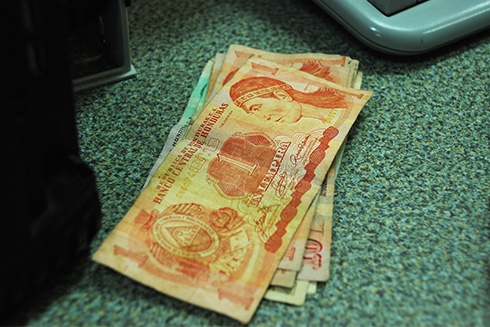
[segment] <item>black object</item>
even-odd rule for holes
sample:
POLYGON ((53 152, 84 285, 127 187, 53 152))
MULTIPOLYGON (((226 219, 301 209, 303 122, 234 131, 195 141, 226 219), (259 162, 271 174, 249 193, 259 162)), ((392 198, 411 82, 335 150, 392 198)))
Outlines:
POLYGON ((2 12, 2 23, 7 25, 2 30, 2 56, 8 56, 1 64, 7 69, 2 76, 5 80, 2 87, 1 141, 3 188, 0 212, 1 217, 0 238, 1 263, 0 276, 0 317, 16 309, 21 301, 32 291, 36 290, 87 248, 100 225, 101 215, 94 174, 91 170, 79 157, 69 60, 66 43, 66 29, 59 0, 17 0, 6 2, 2 12))
POLYGON ((129 45, 129 34, 126 8, 131 2, 120 0, 64 0, 62 3, 64 15, 68 22, 68 49, 71 56, 73 89, 77 92, 131 78, 136 76, 136 72, 131 63, 129 45))

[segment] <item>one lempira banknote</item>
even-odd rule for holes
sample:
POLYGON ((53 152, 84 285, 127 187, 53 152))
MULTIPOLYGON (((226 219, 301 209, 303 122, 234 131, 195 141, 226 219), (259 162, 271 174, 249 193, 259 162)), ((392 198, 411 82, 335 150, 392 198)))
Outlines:
MULTIPOLYGON (((310 233, 310 223, 317 201, 309 209, 285 253, 271 282, 271 286, 281 286, 287 288, 292 288, 297 278, 305 280, 327 281, 329 272, 329 252, 331 241, 331 214, 333 210, 333 188, 327 192, 324 188, 327 184, 325 180, 322 184, 322 203, 327 202, 324 214, 316 212, 316 217, 313 229, 310 233), (305 232, 310 235, 308 242, 304 236, 305 232), (309 249, 307 255, 303 257, 305 249, 309 249), (327 193, 332 196, 324 200, 327 193), (296 275, 301 268, 301 275, 296 275), (308 246, 304 247, 307 241, 308 246)), ((214 59, 209 61, 206 65, 193 92, 186 108, 178 124, 172 128, 162 151, 158 159, 150 172, 145 185, 146 186, 154 173, 169 152, 184 135, 191 121, 190 117, 201 108, 213 89, 208 85, 214 85, 223 65, 225 54, 217 53, 214 59)), ((235 45, 231 47, 229 52, 234 61, 234 56, 237 52, 242 54, 240 58, 246 57, 245 52, 255 52, 263 56, 263 51, 235 45)), ((353 84, 354 88, 360 88, 362 77, 361 73, 357 71, 357 64, 350 67, 355 67, 356 77, 353 84)), ((334 80, 341 83, 350 83, 352 79, 350 76, 352 69, 343 75, 348 76, 334 80)), ((332 177, 332 166, 328 173, 330 185, 333 185, 335 181, 332 177)), ((276 60, 286 61, 283 54, 273 54, 276 60)), ((333 162, 340 162, 337 158, 342 155, 343 146, 333 162)), ((314 61, 313 57, 309 56, 307 60, 314 61)), ((265 53, 270 58, 274 57, 269 53, 265 53)), ((281 297, 271 297, 277 300, 281 297)), ((284 55, 290 58, 291 55, 284 55)), ((294 292, 295 295, 301 292, 294 292)), ((275 287, 275 291, 280 290, 275 287)))
MULTIPOLYGON (((200 102, 201 106, 197 106, 196 95, 202 95, 202 89, 206 82, 214 87, 208 87, 208 96, 215 90, 219 89, 222 85, 215 85, 222 83, 224 76, 231 78, 238 68, 251 56, 261 57, 266 59, 293 67, 344 86, 348 86, 352 84, 355 75, 358 71, 358 61, 345 56, 318 54, 281 54, 268 52, 239 45, 231 45, 226 55, 218 52, 213 60, 212 69, 210 63, 207 64, 192 95, 188 105, 181 120, 171 131, 159 158, 153 167, 148 177, 146 185, 153 174, 171 149, 185 134, 187 126, 191 121, 189 114, 194 113, 194 120, 198 115, 203 102, 202 97, 200 102)), ((308 219, 301 224, 283 258, 279 265, 279 269, 299 271, 302 264, 306 241, 309 231, 308 219)), ((273 280, 273 285, 280 286, 290 285, 293 281, 277 285, 276 281, 285 281, 285 277, 273 280)), ((306 217, 310 219, 313 213, 311 211, 306 217)))
MULTIPOLYGON (((220 54, 218 68, 213 68, 214 74, 223 77, 236 70, 238 65, 242 65, 247 58, 253 55, 300 68, 311 73, 344 86, 351 85, 356 88, 360 89, 362 77, 362 73, 358 71, 358 61, 344 56, 331 55, 299 54, 293 55, 272 53, 238 45, 231 45, 227 56, 220 54), (308 69, 303 67, 313 67, 317 66, 317 70, 308 69), (227 59, 227 66, 223 69, 223 63, 227 59)), ((307 269, 301 268, 305 260, 308 267, 313 261, 318 260, 318 254, 310 252, 316 250, 318 245, 322 246, 323 242, 312 244, 320 240, 316 239, 309 239, 308 255, 304 258, 305 246, 310 230, 310 223, 316 203, 310 207, 280 263, 275 275, 270 285, 275 286, 292 287, 296 279, 298 270, 302 269, 301 279, 308 280, 308 279, 326 281, 328 278, 318 278, 319 273, 328 276, 329 256, 324 255, 319 263, 315 266, 316 274, 306 273, 307 269)), ((331 223, 319 223, 317 217, 315 227, 324 226, 326 231, 315 229, 315 235, 323 235, 323 239, 326 243, 331 244, 331 223)), ((330 245, 322 247, 323 252, 329 251, 330 245)), ((215 85, 216 76, 209 81, 211 85, 215 85)), ((333 204, 333 192, 328 202, 333 204)), ((325 191, 322 191, 323 198, 321 202, 325 202, 325 191)), ((334 184, 334 179, 330 178, 330 182, 334 184)), ((209 95, 214 88, 209 88, 209 95)), ((322 218, 329 216, 321 214, 322 218)), ((218 82, 222 81, 222 77, 218 82)))
MULTIPOLYGON (((331 220, 322 221, 317 218, 314 230, 310 233, 314 235, 308 241, 308 255, 303 259, 303 254, 306 249, 305 245, 306 241, 305 232, 310 234, 309 219, 304 219, 288 248, 272 280, 271 285, 292 288, 297 278, 297 272, 302 268, 302 261, 306 262, 301 274, 300 279, 325 281, 328 277, 329 257, 329 245, 331 241, 331 220), (323 239, 318 239, 320 234, 323 239), (313 271, 313 263, 315 263, 313 271)), ((218 75, 222 70, 225 54, 217 53, 213 62, 211 75, 209 72, 210 63, 207 64, 192 95, 188 105, 181 120, 172 130, 178 131, 178 133, 171 132, 160 157, 151 172, 148 180, 170 150, 185 133, 184 131, 188 126, 183 126, 182 121, 188 124, 190 123, 189 114, 196 113, 203 102, 202 97, 204 86, 208 88, 207 97, 212 93, 212 88, 206 85, 214 85, 218 75), (201 97, 200 101, 196 101, 196 95, 201 97), (174 133, 176 137, 171 137, 174 133)), ((244 58, 249 57, 251 53, 284 62, 298 67, 309 66, 302 63, 315 62, 320 60, 310 55, 292 55, 274 54, 246 47, 233 45, 228 52, 228 61, 236 64, 242 64, 244 58)), ((337 75, 324 74, 331 71, 331 67, 325 67, 325 60, 322 69, 316 72, 320 77, 327 77, 331 80, 342 84, 358 83, 357 88, 360 88, 361 73, 357 71, 357 61, 348 59, 345 57, 329 55, 328 65, 338 65, 341 61, 340 69, 336 69, 337 75), (353 83, 352 73, 357 73, 353 83), (339 62, 338 58, 342 58, 339 62)), ((304 218, 311 217, 313 207, 311 207, 304 218)), ((325 213, 320 216, 324 218, 332 217, 325 213)), ((297 296, 301 292, 294 292, 297 296)), ((333 203, 333 197, 329 202, 333 203)), ((322 55, 324 61, 326 56, 322 55)), ((233 70, 233 66, 228 65, 233 70)), ((281 297, 272 297, 276 299, 281 297)))
MULTIPOLYGON (((187 104, 182 116, 177 124, 171 130, 163 148, 158 158, 150 172, 143 188, 147 185, 156 171, 170 151, 185 134, 191 120, 190 117, 202 106, 207 96, 203 95, 215 81, 221 67, 224 58, 224 54, 218 53, 214 61, 210 60, 205 66, 187 104)), ((271 285, 293 288, 297 273, 301 267, 306 244, 311 222, 313 217, 313 208, 316 204, 316 201, 308 210, 301 224, 295 234, 283 258, 271 283, 271 285)))
POLYGON ((218 312, 244 323, 249 322, 265 293, 287 247, 315 196, 338 150, 363 106, 371 98, 372 92, 343 87, 292 68, 258 58, 250 58, 206 106, 189 130, 186 137, 176 144, 128 212, 95 253, 93 259, 161 292, 195 305, 218 312))
POLYGON ((145 184, 145 187, 153 174, 171 149, 185 134, 183 125, 193 122, 204 108, 204 103, 221 88, 224 81, 230 79, 233 75, 245 62, 249 57, 254 56, 295 68, 334 83, 344 86, 350 86, 358 71, 358 60, 354 60, 346 56, 334 55, 328 55, 319 53, 289 54, 284 54, 269 52, 240 45, 231 45, 226 54, 222 53, 217 53, 213 59, 209 61, 202 73, 198 83, 192 95, 181 119, 177 125, 173 127, 167 139, 165 146, 151 171, 145 184), (206 88, 206 96, 202 97, 204 85, 206 88), (196 95, 200 95, 199 100, 199 106, 196 100, 196 95), (192 113, 193 118, 188 117, 192 113))
MULTIPOLYGON (((168 154, 183 137, 189 127, 192 115, 202 107, 211 90, 210 85, 214 85, 224 59, 225 54, 217 53, 215 59, 208 61, 202 72, 183 113, 179 121, 170 131, 164 146, 157 160, 150 171, 143 188, 147 186, 156 171, 168 154)), ((293 238, 272 280, 271 285, 280 286, 288 288, 292 288, 296 279, 296 275, 301 267, 308 234, 313 216, 313 204, 308 210, 293 238)))
MULTIPOLYGON (((212 94, 220 89, 221 85, 229 80, 248 58, 254 56, 295 68, 313 75, 344 86, 351 86, 357 76, 359 62, 348 57, 344 56, 308 53, 302 54, 282 54, 269 52, 240 45, 231 45, 228 50, 225 56, 220 58, 220 65, 218 77, 209 92, 212 94)), ((280 269, 294 270, 299 271, 303 260, 304 246, 309 230, 309 225, 303 223, 299 229, 289 247, 279 266, 280 269)))
MULTIPOLYGON (((309 221, 308 217, 315 206, 310 207, 287 250, 271 282, 271 286, 281 286, 287 288, 292 288, 297 278, 305 280, 327 281, 329 274, 329 264, 331 237, 331 219, 333 208, 333 187, 335 180, 332 176, 334 166, 328 172, 329 180, 329 190, 324 189, 327 184, 326 180, 322 184, 322 210, 316 210, 316 217, 313 229, 310 233, 309 221), (310 234, 307 247, 303 246, 306 240, 304 236, 305 231, 310 234), (307 255, 303 258, 303 253, 308 249, 307 255), (296 276, 301 267, 301 274, 296 276), (325 197, 326 193, 330 196, 325 197)), ((172 130, 161 154, 149 175, 147 181, 148 183, 156 169, 173 147, 183 136, 191 120, 190 116, 200 108, 213 89, 208 86, 214 84, 223 66, 225 54, 217 53, 214 59, 207 63, 192 94, 188 104, 180 121, 172 130), (207 95, 203 96, 207 88, 207 95), (211 75, 209 72, 212 64, 211 75)), ((357 65, 355 65, 356 75, 352 83, 354 88, 361 89, 362 73, 357 71, 357 65)), ((335 162, 339 163, 344 147, 342 147, 336 157, 335 162)), ((351 77, 349 77, 339 81, 343 83, 351 83, 351 77)), ((231 46, 229 53, 233 54, 239 46, 231 46)), ((273 54, 277 60, 285 57, 280 54, 273 54)), ((257 49, 246 48, 249 52, 253 50, 259 53, 265 53, 257 49)), ((300 295, 299 291, 293 294, 300 295)), ((272 297, 277 300, 281 297, 272 297)), ((308 56, 308 60, 314 59, 308 56)))
MULTIPOLYGON (((168 154, 173 148, 185 135, 191 121, 191 117, 198 109, 202 107, 211 90, 209 86, 214 84, 221 68, 225 54, 217 53, 214 59, 207 62, 193 91, 181 118, 177 124, 172 127, 164 146, 159 156, 151 170, 143 187, 146 187, 149 182, 156 171, 168 154)), ((282 260, 270 285, 292 288, 296 279, 296 275, 302 265, 303 255, 313 215, 313 208, 317 202, 315 202, 308 210, 303 220, 284 255, 282 260)))
MULTIPOLYGON (((175 145, 185 134, 191 120, 191 116, 200 108, 203 106, 205 97, 203 96, 209 88, 209 84, 213 84, 220 72, 225 55, 218 53, 214 59, 209 61, 206 65, 191 96, 180 120, 171 130, 159 157, 152 168, 146 181, 144 187, 146 187, 154 173, 161 164, 166 156, 175 145)), ((295 234, 279 266, 280 269, 299 271, 301 269, 305 247, 313 215, 314 207, 310 207, 301 224, 295 234)), ((276 57, 281 59, 281 54, 276 57)), ((287 284, 281 284, 280 286, 289 285, 287 284)))
POLYGON ((353 79, 357 73, 359 62, 346 56, 336 55, 330 55, 319 53, 285 54, 269 52, 241 45, 234 44, 230 46, 226 54, 216 81, 212 86, 211 94, 217 92, 226 82, 232 78, 234 73, 252 56, 275 62, 286 66, 295 68, 321 78, 340 85, 347 86, 351 85, 353 79))

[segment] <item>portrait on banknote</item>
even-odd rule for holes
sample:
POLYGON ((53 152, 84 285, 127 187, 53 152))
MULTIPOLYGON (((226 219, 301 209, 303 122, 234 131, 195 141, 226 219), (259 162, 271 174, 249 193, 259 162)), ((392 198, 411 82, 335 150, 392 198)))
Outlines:
POLYGON ((268 77, 262 76, 260 77, 252 77, 241 80, 232 85, 230 89, 230 96, 234 104, 242 109, 246 112, 265 120, 282 123, 294 123, 304 117, 318 119, 324 123, 332 122, 332 112, 329 110, 346 108, 348 104, 345 98, 349 95, 343 94, 332 88, 323 87, 311 92, 306 92, 295 89, 289 84, 280 80, 268 77))

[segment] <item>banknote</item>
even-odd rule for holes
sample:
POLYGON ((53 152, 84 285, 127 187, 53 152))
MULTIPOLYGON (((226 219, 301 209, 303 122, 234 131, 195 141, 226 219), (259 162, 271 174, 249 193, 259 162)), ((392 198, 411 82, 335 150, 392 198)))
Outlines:
POLYGON ((191 120, 194 115, 204 104, 208 91, 210 78, 215 62, 214 60, 209 60, 206 64, 198 80, 197 84, 192 92, 182 116, 177 124, 173 126, 168 135, 163 148, 158 158, 152 168, 144 184, 143 188, 147 186, 156 171, 168 154, 173 148, 184 136, 191 122, 191 120))
MULTIPOLYGON (((192 120, 188 118, 193 112, 197 117, 200 108, 203 108, 203 93, 208 89, 207 98, 212 88, 208 85, 214 85, 222 67, 225 56, 225 54, 217 53, 214 59, 209 61, 205 67, 193 92, 186 108, 178 124, 173 127, 170 133, 166 143, 150 173, 145 184, 145 187, 163 160, 177 142, 184 136, 189 124, 192 120)), ((317 200, 310 208, 304 218, 279 265, 278 276, 271 281, 271 285, 279 286, 292 287, 293 283, 296 278, 296 272, 300 270, 302 263, 305 250, 306 240, 308 236, 314 208, 317 202, 317 200), (295 272, 291 271, 286 274, 284 270, 294 270, 295 272)), ((303 279, 307 278, 303 272, 303 279)), ((329 56, 333 58, 338 56, 329 56)))
POLYGON ((335 155, 360 111, 371 96, 372 92, 342 87, 292 68, 258 58, 250 58, 209 102, 186 134, 169 153, 135 203, 93 256, 95 260, 161 292, 182 300, 229 316, 243 323, 249 322, 265 293, 287 247, 317 193, 335 155))
MULTIPOLYGON (((336 55, 314 54, 281 54, 264 51, 240 45, 231 45, 226 55, 224 54, 217 54, 215 58, 215 63, 211 80, 208 95, 214 90, 219 90, 220 86, 224 79, 231 78, 236 70, 251 56, 255 56, 290 66, 301 70, 344 86, 348 86, 353 84, 354 79, 358 72, 358 61, 345 56, 336 55)), ((305 216, 310 219, 303 222, 300 226, 284 256, 278 268, 298 271, 301 267, 303 259, 302 256, 305 250, 306 239, 309 232, 309 226, 305 223, 312 220, 313 211, 305 216)), ((311 212, 315 209, 311 207, 311 212)))
POLYGON ((271 301, 285 303, 300 306, 304 305, 305 302, 308 295, 314 295, 317 290, 317 284, 316 282, 301 280, 295 280, 290 287, 272 286, 268 289, 264 296, 265 299, 271 301))
POLYGON ((264 298, 271 301, 286 303, 298 306, 304 305, 308 291, 310 286, 310 282, 302 280, 297 280, 291 288, 273 286, 269 288, 265 294, 264 298))
POLYGON ((217 78, 222 68, 223 63, 225 58, 225 53, 216 53, 213 62, 213 66, 208 81, 207 91, 205 95, 202 99, 202 103, 196 108, 195 112, 189 122, 189 123, 193 123, 205 107, 204 104, 209 100, 214 86, 217 78))
POLYGON ((290 54, 284 54, 269 52, 240 45, 235 44, 230 46, 225 56, 220 72, 212 89, 211 94, 215 94, 233 75, 250 57, 254 56, 278 63, 287 66, 292 67, 343 86, 350 86, 357 72, 359 62, 346 56, 336 55, 330 55, 318 53, 290 54))
POLYGON ((317 282, 311 281, 310 281, 308 286, 307 293, 309 295, 311 295, 316 294, 317 290, 317 282))
POLYGON ((296 277, 297 273, 296 271, 288 270, 278 268, 275 273, 271 281, 270 285, 273 286, 279 286, 289 288, 293 287, 295 280, 296 282, 296 277))
MULTIPOLYGON (((329 252, 331 240, 331 216, 333 208, 333 188, 334 178, 329 170, 329 183, 332 190, 328 191, 323 189, 327 184, 326 180, 322 185, 322 213, 315 210, 317 216, 315 220, 314 229, 310 232, 309 224, 307 218, 312 215, 313 208, 316 208, 316 203, 311 206, 301 224, 281 261, 277 270, 271 282, 271 285, 292 288, 297 277, 297 272, 301 267, 303 262, 299 262, 298 257, 304 262, 304 267, 298 278, 306 280, 319 280, 324 281, 328 278, 329 256, 329 252), (308 241, 308 251, 307 255, 303 257, 306 242, 305 231, 307 231, 311 234, 308 241), (319 249, 324 252, 319 254, 319 249)), ((202 91, 207 81, 209 85, 214 85, 223 63, 226 54, 218 53, 214 59, 211 76, 209 78, 209 62, 206 66, 192 95, 188 105, 181 119, 177 125, 179 131, 183 131, 182 120, 186 123, 191 123, 185 113, 194 112, 197 116, 199 107, 203 108, 202 91), (191 101, 196 98, 196 93, 201 97, 200 101, 191 101)), ((361 88, 362 73, 358 71, 353 82, 355 88, 361 88)), ((155 166, 163 160, 164 156, 170 151, 168 146, 170 142, 167 141, 166 146, 162 152, 155 166)), ((180 138, 172 138, 172 147, 185 133, 175 134, 180 138)), ((338 153, 334 162, 340 162, 339 158, 344 147, 342 146, 338 153)), ((148 182, 155 169, 154 167, 148 178, 148 182)), ((208 96, 212 88, 208 87, 208 96)), ((348 83, 347 78, 343 82, 348 83)), ((334 169, 333 165, 330 170, 334 169)))
POLYGON ((213 91, 215 87, 216 81, 222 69, 226 54, 224 53, 217 53, 214 59, 214 63, 212 71, 209 82, 208 93, 207 91, 206 99, 210 99, 212 91, 213 91))

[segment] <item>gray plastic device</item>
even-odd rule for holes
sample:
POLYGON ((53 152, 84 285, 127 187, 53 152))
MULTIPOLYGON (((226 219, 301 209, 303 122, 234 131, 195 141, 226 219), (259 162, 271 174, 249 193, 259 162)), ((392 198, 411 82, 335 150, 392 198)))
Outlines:
MULTIPOLYGON (((371 0, 376 6, 367 0, 313 0, 357 38, 366 45, 381 52, 397 55, 413 55, 425 53, 471 35, 490 27, 490 0, 427 0, 422 2, 418 1, 414 6, 389 15, 384 14, 378 7, 382 9, 380 3, 387 1, 377 1, 371 0)), ((401 0, 390 0, 396 2, 401 0)))

